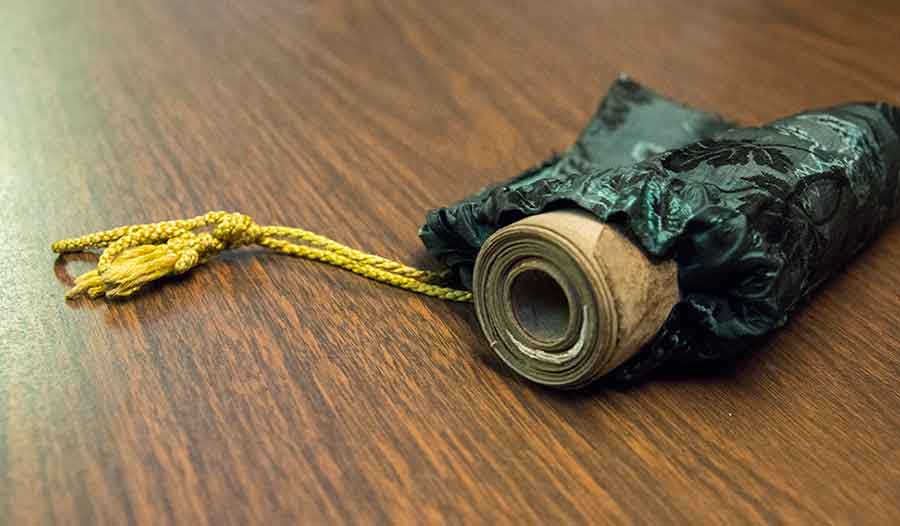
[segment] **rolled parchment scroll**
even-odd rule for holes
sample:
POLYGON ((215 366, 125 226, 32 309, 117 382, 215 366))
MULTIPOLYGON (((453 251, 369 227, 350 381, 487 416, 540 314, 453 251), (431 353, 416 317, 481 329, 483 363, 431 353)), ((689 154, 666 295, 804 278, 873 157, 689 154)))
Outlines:
POLYGON ((900 212, 900 107, 878 102, 849 104, 799 113, 761 126, 719 130, 715 117, 679 109, 678 116, 653 109, 674 107, 632 82, 619 82, 607 97, 584 132, 571 149, 508 181, 492 185, 455 204, 430 211, 419 234, 429 251, 449 266, 462 287, 472 286, 488 341, 501 358, 526 377, 547 385, 578 386, 608 371, 609 380, 630 382, 667 363, 696 364, 724 359, 749 350, 787 322, 792 312, 829 278, 837 273, 900 212), (627 313, 634 308, 640 323, 657 324, 656 296, 644 296, 645 306, 627 306, 631 293, 640 298, 657 278, 650 274, 637 283, 626 281, 654 267, 632 264, 642 271, 613 278, 611 261, 636 247, 648 258, 677 264, 678 298, 656 333, 648 341, 643 327, 629 325, 627 313), (591 248, 561 249, 598 230, 584 226, 554 233, 556 241, 532 222, 561 209, 581 209, 602 224, 615 225, 633 245, 600 251, 591 248), (530 322, 522 288, 553 289, 552 282, 517 267, 543 253, 560 255, 558 260, 538 256, 534 262, 551 261, 538 270, 552 277, 555 272, 562 290, 578 296, 574 308, 550 310, 530 322), (630 346, 631 339, 647 342, 638 353, 630 346), (653 131, 653 124, 674 134, 665 138, 653 131), (636 162, 623 164, 622 152, 632 152, 636 162), (578 325, 586 313, 593 316, 591 326, 578 325), (592 295, 584 292, 577 283, 590 283, 592 295), (584 333, 583 347, 574 347, 584 333))
POLYGON ((676 266, 674 261, 651 261, 638 247, 615 228, 580 210, 561 210, 532 216, 500 230, 488 239, 480 252, 475 266, 473 290, 478 319, 492 349, 503 361, 520 374, 538 383, 557 387, 572 388, 587 384, 608 372, 636 353, 657 333, 678 300, 676 266))

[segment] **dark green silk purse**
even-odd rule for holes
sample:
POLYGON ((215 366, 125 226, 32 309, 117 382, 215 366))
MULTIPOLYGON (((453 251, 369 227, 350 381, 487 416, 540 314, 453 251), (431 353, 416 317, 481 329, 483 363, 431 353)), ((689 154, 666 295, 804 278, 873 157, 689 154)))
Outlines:
POLYGON ((790 312, 873 238, 886 221, 898 214, 900 167, 900 109, 884 103, 860 103, 801 113, 760 127, 738 128, 716 115, 679 105, 623 77, 616 81, 573 147, 507 182, 488 187, 458 203, 430 212, 419 234, 430 253, 448 265, 461 286, 471 287, 473 265, 480 247, 493 232, 523 217, 555 209, 579 207, 605 221, 617 224, 650 256, 677 261, 681 298, 661 330, 644 349, 612 373, 614 379, 629 381, 669 361, 691 362, 717 360, 741 351, 786 322, 790 312))

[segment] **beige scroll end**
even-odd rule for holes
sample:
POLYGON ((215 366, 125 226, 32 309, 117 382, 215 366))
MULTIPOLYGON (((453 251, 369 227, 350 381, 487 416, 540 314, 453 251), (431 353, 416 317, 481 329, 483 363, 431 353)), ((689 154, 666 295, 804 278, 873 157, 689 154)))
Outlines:
POLYGON ((531 216, 498 231, 486 241, 476 260, 473 288, 476 310, 480 323, 493 351, 516 372, 537 383, 562 388, 576 388, 596 380, 639 351, 659 330, 678 300, 677 270, 674 261, 652 262, 643 251, 614 227, 583 211, 563 210, 531 216))

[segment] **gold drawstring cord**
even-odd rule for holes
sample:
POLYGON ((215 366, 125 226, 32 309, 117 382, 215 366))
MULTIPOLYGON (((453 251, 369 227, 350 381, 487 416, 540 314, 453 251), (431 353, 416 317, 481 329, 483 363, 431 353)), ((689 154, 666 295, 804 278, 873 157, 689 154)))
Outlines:
POLYGON ((348 270, 372 280, 441 299, 464 302, 472 301, 472 292, 443 286, 449 276, 447 272, 433 272, 414 268, 395 261, 359 251, 303 229, 283 226, 259 226, 244 214, 216 211, 189 219, 120 227, 75 238, 56 241, 51 247, 55 253, 69 253, 104 248, 95 269, 76 278, 75 285, 66 295, 67 299, 85 295, 92 297, 122 297, 132 295, 148 283, 169 275, 182 274, 210 259, 221 251, 255 244, 284 254, 325 263, 348 270), (208 225, 213 228, 200 232, 196 231, 208 225))

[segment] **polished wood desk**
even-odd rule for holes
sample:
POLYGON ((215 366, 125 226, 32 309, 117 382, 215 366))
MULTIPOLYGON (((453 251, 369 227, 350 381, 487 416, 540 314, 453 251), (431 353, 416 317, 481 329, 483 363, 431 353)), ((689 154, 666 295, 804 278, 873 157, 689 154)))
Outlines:
POLYGON ((894 225, 757 354, 728 366, 700 373, 669 371, 633 389, 561 393, 538 388, 513 376, 488 355, 470 307, 421 297, 318 264, 251 250, 233 252, 127 302, 62 301, 68 277, 89 267, 84 257, 58 261, 48 248, 51 240, 124 224, 191 216, 214 208, 242 211, 262 222, 300 225, 377 253, 429 265, 416 233, 426 210, 458 199, 491 181, 507 177, 570 144, 617 72, 624 71, 668 96, 754 124, 807 108, 870 98, 900 103, 900 2, 576 0, 518 2, 418 1, 30 0, 5 5, 0 21, 0 209, 3 263, 0 269, 0 521, 9 524, 585 524, 900 523, 900 223, 894 225))

